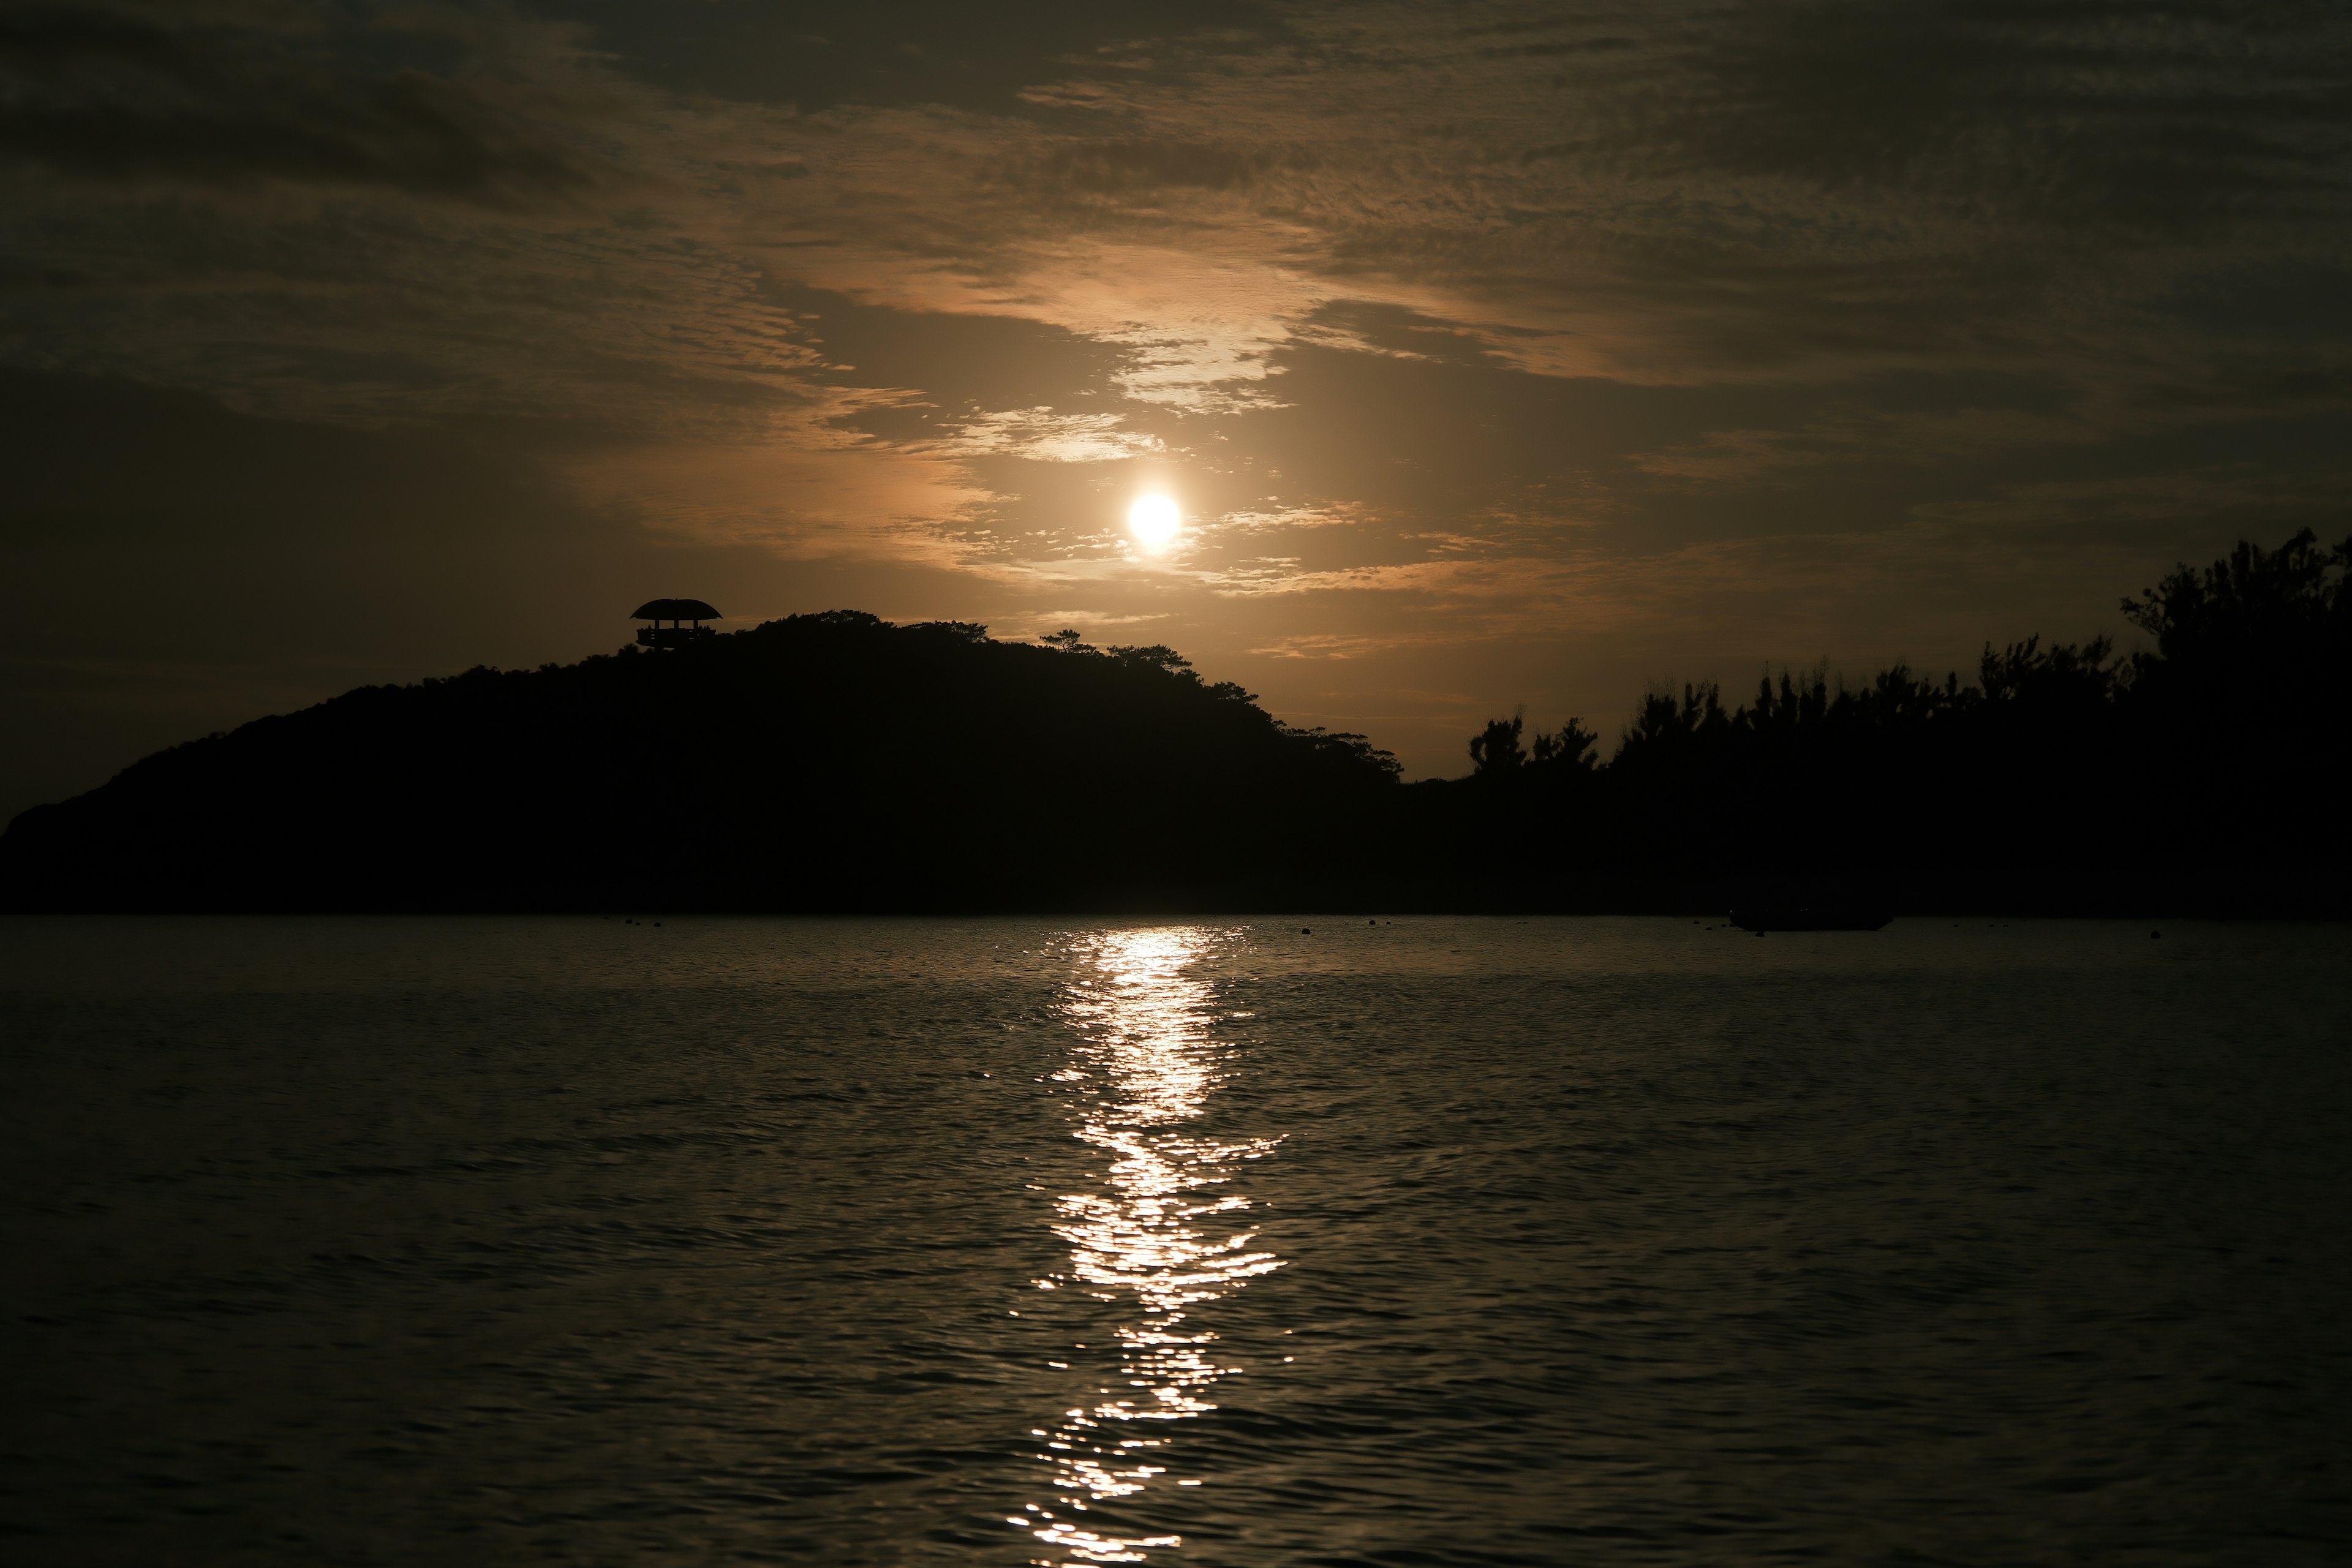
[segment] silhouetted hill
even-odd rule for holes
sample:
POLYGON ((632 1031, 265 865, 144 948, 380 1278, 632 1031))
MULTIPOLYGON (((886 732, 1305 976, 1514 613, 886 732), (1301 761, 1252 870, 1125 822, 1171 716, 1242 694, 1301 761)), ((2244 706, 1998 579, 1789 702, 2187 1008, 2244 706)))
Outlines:
POLYGON ((950 622, 897 627, 860 613, 795 616, 675 651, 623 653, 522 673, 482 669, 409 687, 374 687, 152 755, 86 796, 23 813, 0 840, 0 898, 19 910, 1003 909, 1150 904, 1318 880, 1361 845, 1374 801, 1394 786, 1395 763, 1356 737, 1297 731, 1271 719, 1237 686, 1204 684, 1172 650, 988 641, 982 627, 950 622))

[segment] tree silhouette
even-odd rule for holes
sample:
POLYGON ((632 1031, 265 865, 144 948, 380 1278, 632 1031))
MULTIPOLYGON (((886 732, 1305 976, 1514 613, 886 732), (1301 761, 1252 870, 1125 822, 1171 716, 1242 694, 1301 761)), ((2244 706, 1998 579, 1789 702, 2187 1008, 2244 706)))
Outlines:
POLYGON ((1516 715, 1510 721, 1491 721, 1480 734, 1471 738, 1467 745, 1475 775, 1487 776, 1513 773, 1526 763, 1527 754, 1521 744, 1523 720, 1516 715))

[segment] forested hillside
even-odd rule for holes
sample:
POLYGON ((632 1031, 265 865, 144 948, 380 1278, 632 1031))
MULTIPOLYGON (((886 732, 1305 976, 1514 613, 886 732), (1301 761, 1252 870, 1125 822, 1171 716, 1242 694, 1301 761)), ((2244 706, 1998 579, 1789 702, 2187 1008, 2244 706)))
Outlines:
POLYGON ((59 909, 1013 909, 1143 904, 1322 876, 1362 842, 1396 766, 1361 740, 1281 725, 1234 685, 1204 683, 1171 649, 992 642, 977 625, 892 626, 856 611, 792 617, 673 651, 621 653, 527 672, 482 669, 413 686, 372 688, 150 756, 90 795, 21 815, 0 841, 0 893, 13 907, 59 909))

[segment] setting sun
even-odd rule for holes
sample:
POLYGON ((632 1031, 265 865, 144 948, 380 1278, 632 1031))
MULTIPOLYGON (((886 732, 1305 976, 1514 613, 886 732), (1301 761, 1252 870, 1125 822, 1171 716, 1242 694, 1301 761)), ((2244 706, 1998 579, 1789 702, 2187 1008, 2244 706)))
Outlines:
POLYGON ((1139 544, 1146 550, 1156 553, 1167 548, 1180 530, 1181 516, 1176 503, 1165 495, 1152 494, 1139 498, 1130 508, 1128 519, 1129 531, 1139 544))

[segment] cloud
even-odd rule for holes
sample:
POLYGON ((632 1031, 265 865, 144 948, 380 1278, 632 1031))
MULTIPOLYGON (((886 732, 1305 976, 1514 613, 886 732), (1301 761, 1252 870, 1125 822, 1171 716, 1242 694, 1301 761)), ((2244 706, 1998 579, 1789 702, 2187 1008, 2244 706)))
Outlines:
POLYGON ((719 446, 675 441, 646 443, 572 459, 562 466, 579 497, 601 510, 632 516, 670 536, 710 545, 755 545, 788 559, 857 559, 947 570, 962 569, 996 552, 960 523, 989 498, 947 458, 867 448, 781 425, 761 443, 719 446))
POLYGON ((2338 9, 2289 5, 2258 16, 2214 3, 2131 12, 2093 0, 2069 0, 2021 9, 1985 0, 1931 0, 1898 9, 1819 3, 1727 13, 1692 61, 1707 94, 1697 115, 1676 115, 1684 138, 1719 170, 1800 177, 1822 189, 1902 190, 2021 226, 2181 236, 2305 212, 2313 199, 2338 208, 2350 185, 2342 163, 2352 115, 2341 91, 2352 29, 2338 9))
POLYGON ((982 413, 963 420, 940 449, 962 456, 1011 456, 1039 462, 1089 463, 1125 459, 1160 450, 1163 443, 1151 434, 1124 428, 1125 416, 1118 414, 1061 414, 1044 405, 1034 408, 982 413))
POLYGON ((1255 533, 1351 525, 1363 526, 1376 521, 1367 509, 1357 503, 1339 503, 1320 506, 1294 506, 1267 510, 1243 510, 1229 511, 1201 525, 1217 533, 1255 533))
POLYGON ((1031 98, 1081 93, 1098 78, 1153 72, 1160 65, 1150 40, 1184 42, 1183 54, 1245 51, 1286 33, 1280 10, 1259 0, 1054 0, 1006 8, 978 8, 956 0, 889 0, 846 7, 833 0, 699 0, 688 9, 668 5, 562 5, 548 7, 583 17, 619 68, 639 79, 686 96, 793 106, 806 113, 853 106, 948 105, 968 112, 1002 113, 1031 98))
POLYGON ((1404 637, 1337 634, 1305 634, 1285 637, 1249 651, 1262 656, 1286 659, 1352 659, 1412 647, 1426 639, 1404 637))
POLYGON ((235 184, 265 181, 391 190, 501 205, 579 195, 597 183, 591 163, 520 95, 481 80, 405 67, 368 69, 336 53, 333 39, 227 24, 219 16, 146 8, 58 7, 14 11, 0 19, 0 155, 83 180, 235 184))
POLYGON ((1143 138, 1076 139, 1052 143, 1040 154, 1005 172, 1006 181, 1031 189, 1057 188, 1071 197, 1113 197, 1124 202, 1171 190, 1232 191, 1251 184, 1272 162, 1265 152, 1214 143, 1174 142, 1143 138))

